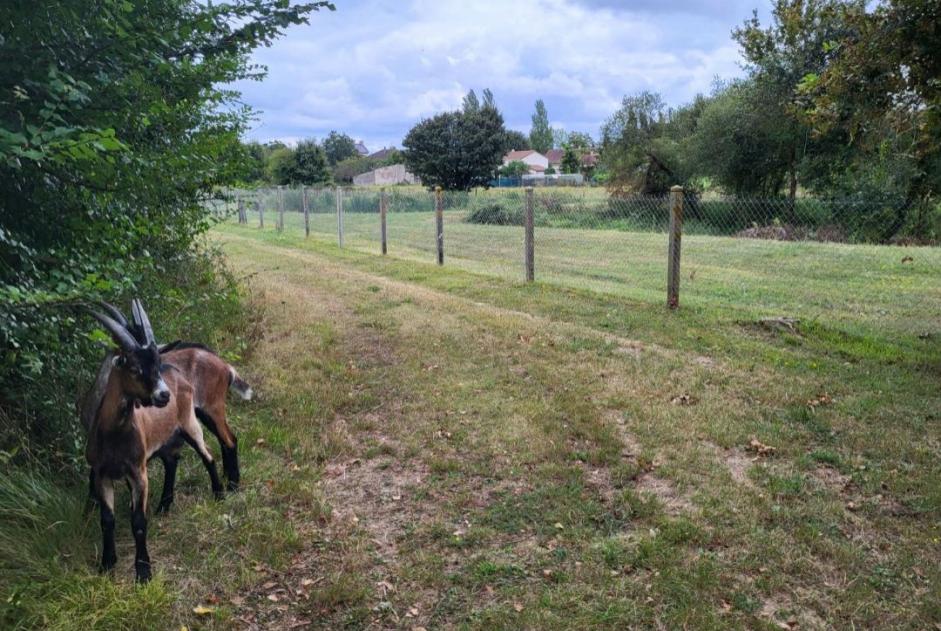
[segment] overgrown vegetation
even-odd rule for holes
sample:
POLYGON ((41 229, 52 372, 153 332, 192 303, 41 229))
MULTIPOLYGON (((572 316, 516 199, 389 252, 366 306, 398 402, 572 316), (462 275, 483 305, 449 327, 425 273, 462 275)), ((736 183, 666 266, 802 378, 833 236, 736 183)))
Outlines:
POLYGON ((645 92, 627 97, 601 129, 602 156, 608 187, 614 194, 663 194, 674 183, 695 191, 710 189, 750 197, 784 197, 793 203, 779 218, 788 225, 800 220, 794 200, 801 196, 857 203, 852 222, 864 227, 857 236, 876 243, 901 238, 935 242, 941 235, 936 209, 941 179, 936 55, 928 53, 940 44, 934 24, 939 10, 937 2, 886 1, 867 8, 864 2, 837 0, 776 0, 769 26, 752 17, 732 33, 746 60, 747 78, 716 84, 711 94, 671 110, 657 94, 645 92))
POLYGON ((166 1, 141 4, 118 1, 69 0, 56 3, 11 3, 0 9, 0 20, 10 26, 0 45, 0 99, 4 100, 0 132, 0 414, 0 448, 7 458, 71 459, 77 452, 74 416, 78 387, 93 369, 101 340, 78 306, 92 300, 140 295, 154 312, 161 334, 191 333, 213 338, 211 322, 191 318, 189 327, 170 315, 203 304, 202 310, 234 304, 234 287, 209 249, 199 246, 199 238, 213 222, 206 201, 218 186, 230 182, 240 172, 241 158, 238 136, 250 112, 237 107, 237 94, 217 86, 258 75, 247 63, 247 54, 256 47, 269 44, 285 27, 305 21, 309 12, 329 5, 314 3, 291 6, 282 0, 252 0, 232 5, 206 5, 166 1))

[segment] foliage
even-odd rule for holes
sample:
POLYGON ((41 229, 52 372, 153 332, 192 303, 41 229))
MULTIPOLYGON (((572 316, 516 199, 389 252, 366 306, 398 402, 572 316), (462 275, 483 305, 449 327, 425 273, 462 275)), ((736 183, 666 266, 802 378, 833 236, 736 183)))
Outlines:
POLYGON ((941 36, 937 25, 941 6, 937 0, 892 0, 878 4, 869 12, 862 3, 845 3, 832 8, 832 13, 846 25, 840 35, 825 42, 826 66, 801 76, 798 87, 804 116, 817 136, 841 132, 853 149, 846 157, 849 167, 844 178, 834 178, 835 186, 844 189, 858 181, 863 189, 878 189, 904 197, 907 201, 884 225, 881 238, 887 238, 901 230, 917 229, 922 217, 929 213, 941 187, 941 64, 936 51, 941 47, 941 36))
POLYGON ((0 417, 4 422, 0 450, 42 451, 68 458, 76 453, 73 411, 80 384, 94 366, 101 349, 88 318, 74 307, 91 299, 140 295, 156 316, 187 306, 198 296, 205 302, 215 301, 221 290, 206 253, 193 247, 212 219, 206 202, 216 188, 243 175, 246 160, 237 138, 250 113, 238 103, 238 93, 217 86, 260 75, 246 60, 254 47, 270 44, 289 25, 305 22, 310 12, 330 5, 320 2, 292 5, 280 0, 248 0, 234 4, 183 3, 172 0, 134 3, 118 0, 65 0, 54 3, 4 3, 0 12, 5 27, 0 46, 0 188, 0 417))
POLYGON ((553 134, 550 125, 547 111, 543 101, 540 98, 535 105, 535 111, 532 117, 532 125, 529 136, 532 149, 544 154, 553 147, 553 134))
POLYGON ((531 148, 529 137, 525 134, 516 130, 507 130, 505 134, 505 152, 516 150, 527 150, 531 148))
POLYGON ((614 192, 638 191, 647 194, 663 193, 672 185, 681 182, 681 176, 660 149, 658 142, 663 135, 667 120, 666 106, 659 94, 645 91, 635 96, 625 96, 619 109, 602 125, 601 136, 602 157, 611 174, 607 186, 614 192))
POLYGON ((506 131, 503 124, 503 118, 493 103, 492 95, 487 89, 483 103, 478 110, 446 112, 422 121, 410 130, 403 142, 405 149, 403 155, 406 166, 428 186, 441 186, 448 190, 467 190, 479 186, 487 187, 502 160, 506 145, 506 131))
POLYGON ((523 217, 522 206, 519 204, 512 204, 508 206, 500 203, 488 203, 474 208, 467 216, 466 221, 470 223, 497 225, 516 225, 518 226, 523 224, 523 217))
POLYGON ((580 172, 581 162, 581 157, 576 150, 571 144, 565 145, 563 156, 561 163, 561 171, 565 174, 572 174, 580 172))
POLYGON ((314 139, 299 141, 294 153, 295 161, 294 179, 290 183, 295 184, 316 185, 330 182, 330 174, 327 164, 327 158, 324 150, 314 139))
POLYGON ((498 172, 500 176, 507 177, 517 178, 528 173, 529 171, 529 167, 524 161, 514 160, 500 168, 498 172))
POLYGON ((334 167, 340 162, 359 155, 357 151, 355 141, 348 134, 331 131, 323 141, 323 150, 326 154, 326 158, 330 166, 334 167))

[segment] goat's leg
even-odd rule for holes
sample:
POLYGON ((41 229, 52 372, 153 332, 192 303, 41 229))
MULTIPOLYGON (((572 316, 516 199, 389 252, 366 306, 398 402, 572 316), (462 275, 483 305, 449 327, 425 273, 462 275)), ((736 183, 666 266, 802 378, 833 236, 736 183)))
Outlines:
POLYGON ((151 566, 149 554, 147 548, 147 518, 146 514, 149 483, 148 483, 146 463, 141 469, 130 476, 132 491, 132 504, 131 525, 135 543, 135 565, 136 581, 143 583, 148 582, 151 578, 151 566))
POLYGON ((93 477, 95 484, 95 493, 98 499, 100 508, 100 520, 102 535, 102 553, 100 565, 100 571, 105 572, 110 571, 114 566, 117 559, 116 555, 114 534, 115 530, 114 501, 114 495, 113 480, 99 475, 93 477))
POLYGON ((239 487, 240 475, 237 447, 237 440, 227 423, 224 404, 215 404, 196 407, 195 412, 199 420, 218 440, 222 456, 222 467, 227 479, 227 491, 237 491, 239 487))
POLYGON ((89 469, 89 476, 88 503, 86 506, 86 513, 98 506, 99 502, 98 495, 97 495, 95 478, 94 469, 89 469))
POLYGON ((178 455, 174 453, 161 453, 159 456, 163 464, 165 472, 161 498, 156 510, 157 513, 163 513, 168 511, 174 500, 175 479, 178 465, 178 455))
POLYGON ((196 450, 209 474, 213 493, 216 499, 222 499, 224 496, 223 488, 218 475, 215 462, 205 443, 203 436, 202 429, 197 420, 195 412, 191 412, 191 418, 182 426, 184 439, 190 445, 196 450))

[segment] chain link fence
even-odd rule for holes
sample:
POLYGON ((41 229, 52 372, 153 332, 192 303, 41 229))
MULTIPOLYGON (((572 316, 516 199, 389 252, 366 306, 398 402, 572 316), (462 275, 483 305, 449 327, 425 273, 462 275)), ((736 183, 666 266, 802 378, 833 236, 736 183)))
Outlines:
MULTIPOLYGON (((670 237, 671 202, 669 196, 613 196, 599 188, 492 189, 467 192, 431 192, 419 187, 281 188, 229 191, 226 204, 248 226, 331 241, 341 247, 376 254, 382 253, 381 206, 384 202, 388 256, 427 262, 437 261, 439 250, 438 216, 440 208, 443 265, 524 283, 527 279, 526 216, 531 207, 534 243, 531 258, 536 282, 606 293, 648 302, 666 303, 670 237)), ((813 320, 822 317, 922 334, 938 329, 941 310, 941 249, 930 244, 902 243, 905 247, 877 243, 900 215, 901 200, 748 199, 684 193, 680 199, 681 238, 676 245, 680 255, 677 277, 681 305, 690 309, 731 308, 745 318, 787 316, 813 320)))

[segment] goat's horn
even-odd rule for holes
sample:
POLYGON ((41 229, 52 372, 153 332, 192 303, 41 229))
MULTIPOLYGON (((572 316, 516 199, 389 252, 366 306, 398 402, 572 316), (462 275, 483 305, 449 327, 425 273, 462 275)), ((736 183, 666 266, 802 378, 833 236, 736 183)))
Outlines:
POLYGON ((155 343, 155 339, 152 326, 139 298, 132 301, 132 316, 136 325, 140 328, 144 336, 143 342, 147 344, 155 343))
POLYGON ((104 301, 97 301, 97 304, 103 309, 118 323, 124 328, 128 328, 129 324, 125 316, 114 306, 104 301))
POLYGON ((134 351, 140 346, 127 329, 118 322, 109 316, 97 311, 92 310, 91 313, 109 332, 114 340, 118 343, 120 347, 126 351, 134 351))

